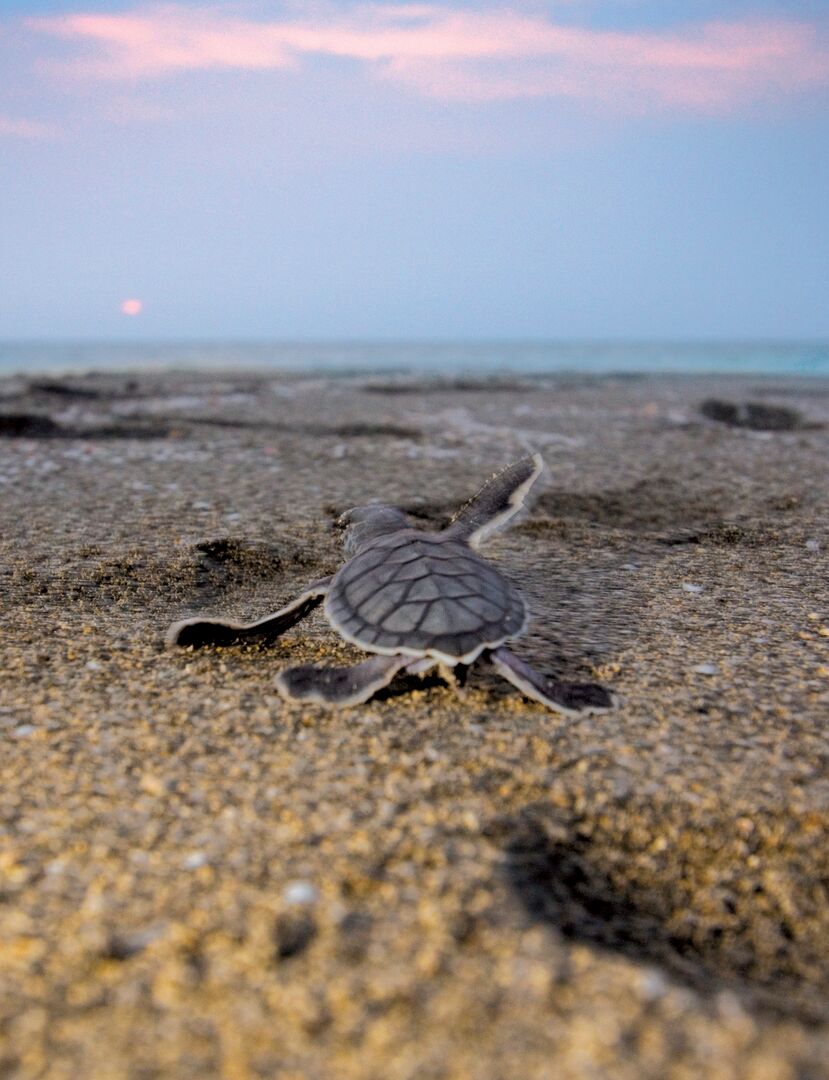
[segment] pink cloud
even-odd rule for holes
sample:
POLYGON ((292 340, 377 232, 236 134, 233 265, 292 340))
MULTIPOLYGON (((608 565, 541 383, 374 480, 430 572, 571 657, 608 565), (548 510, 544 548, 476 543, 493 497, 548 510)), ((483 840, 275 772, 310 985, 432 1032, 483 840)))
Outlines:
POLYGON ((388 5, 366 4, 338 12, 313 6, 273 20, 247 18, 218 7, 198 9, 174 5, 146 8, 123 14, 78 14, 28 20, 28 27, 87 47, 85 54, 70 59, 73 71, 99 77, 145 79, 175 72, 224 69, 255 70, 288 68, 313 55, 342 57, 363 63, 376 75, 437 99, 476 102, 522 98, 570 98, 630 109, 677 108, 693 111, 727 110, 744 103, 800 92, 829 83, 829 54, 817 28, 809 23, 790 21, 712 22, 671 31, 614 32, 560 25, 541 15, 529 15, 508 8, 474 10, 427 4, 388 5))
POLYGON ((11 117, 0 115, 0 137, 6 136, 27 139, 35 139, 50 138, 54 133, 49 126, 36 121, 11 117))
POLYGON ((171 6, 124 14, 80 14, 27 20, 33 29, 92 46, 92 54, 70 61, 70 66, 79 73, 117 78, 152 77, 175 71, 220 68, 256 69, 285 66, 292 60, 280 43, 280 27, 237 19, 214 12, 171 6))

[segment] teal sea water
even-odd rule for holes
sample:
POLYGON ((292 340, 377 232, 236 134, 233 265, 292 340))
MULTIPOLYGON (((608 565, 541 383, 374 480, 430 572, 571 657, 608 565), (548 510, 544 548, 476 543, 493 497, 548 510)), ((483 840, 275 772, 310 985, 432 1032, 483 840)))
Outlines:
POLYGON ((0 343, 0 375, 120 370, 228 368, 257 369, 331 375, 359 372, 416 372, 440 374, 575 373, 587 374, 700 373, 829 376, 829 341, 806 343, 531 343, 509 342, 471 343, 219 343, 0 343))

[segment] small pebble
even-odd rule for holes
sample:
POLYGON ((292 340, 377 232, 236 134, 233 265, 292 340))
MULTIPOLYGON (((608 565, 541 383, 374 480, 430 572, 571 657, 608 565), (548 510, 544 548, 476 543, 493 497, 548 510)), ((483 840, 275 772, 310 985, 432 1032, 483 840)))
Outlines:
POLYGON ((750 836, 755 830, 754 822, 748 817, 743 816, 738 818, 735 824, 738 832, 741 836, 746 837, 750 836))
POLYGON ((195 870, 207 864, 208 858, 204 852, 197 851, 186 856, 182 861, 182 868, 186 870, 195 870))
POLYGON ((316 889, 310 882, 302 881, 296 881, 289 884, 283 892, 282 897, 283 901, 288 904, 303 905, 309 905, 314 903, 318 898, 318 893, 316 889))
POLYGON ((12 733, 14 737, 19 738, 25 737, 30 735, 36 731, 36 727, 31 724, 22 724, 13 729, 12 733))
POLYGON ((639 976, 639 984, 642 997, 647 1001, 655 1001, 663 997, 666 993, 668 989, 668 984, 665 978, 659 971, 652 969, 647 969, 639 976))
POLYGON ((719 669, 715 664, 709 663, 703 663, 695 666, 693 669, 694 672, 705 675, 713 675, 717 674, 719 669))
POLYGON ((144 774, 140 781, 140 789, 145 793, 158 798, 166 793, 166 785, 160 778, 150 774, 144 774))
POLYGON ((745 1022, 746 1018, 746 1014, 737 996, 731 992, 726 990, 717 994, 715 1000, 718 1014, 724 1021, 739 1022, 745 1022))
POLYGON ((814 552, 818 552, 820 549, 820 543, 815 539, 810 539, 805 542, 806 548, 810 551, 814 552))
POLYGON ((691 594, 698 594, 703 592, 703 586, 697 584, 685 582, 680 586, 683 590, 691 594))
POLYGON ((621 569, 627 571, 634 572, 639 569, 637 565, 633 563, 626 563, 621 565, 621 569))
POLYGON ((196 510, 207 511, 212 509, 212 505, 208 502, 204 501, 196 501, 192 503, 192 509, 196 510))

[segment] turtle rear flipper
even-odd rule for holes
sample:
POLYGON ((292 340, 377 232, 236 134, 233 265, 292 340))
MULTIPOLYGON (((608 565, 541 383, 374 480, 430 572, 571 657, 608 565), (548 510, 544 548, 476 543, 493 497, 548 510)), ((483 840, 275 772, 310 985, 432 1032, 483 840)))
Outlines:
POLYGON ((314 665, 301 665, 286 669, 279 673, 276 680, 277 691, 287 700, 313 702, 338 707, 347 707, 365 702, 379 690, 386 686, 400 669, 410 663, 410 658, 398 655, 388 656, 376 655, 363 662, 349 667, 326 667, 314 665))
POLYGON ((234 621, 215 618, 191 618, 174 623, 167 632, 166 639, 167 646, 180 646, 229 645, 253 637, 276 638, 296 624, 322 602, 331 579, 330 577, 315 582, 298 597, 279 611, 251 623, 239 623, 234 621))
POLYGON ((607 711, 615 706, 614 697, 600 684, 584 682, 566 682, 550 679, 533 668, 503 646, 490 651, 489 657, 498 673, 514 685, 526 696, 557 712, 574 717, 607 711))

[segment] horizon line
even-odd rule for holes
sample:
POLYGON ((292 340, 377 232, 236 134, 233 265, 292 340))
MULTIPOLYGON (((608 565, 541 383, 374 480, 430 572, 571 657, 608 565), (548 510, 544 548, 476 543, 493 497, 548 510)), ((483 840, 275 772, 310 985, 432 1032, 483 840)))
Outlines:
POLYGON ((280 337, 203 337, 199 336, 130 338, 114 337, 69 337, 51 338, 23 337, 0 337, 0 347, 19 346, 128 346, 132 347, 209 345, 218 347, 227 346, 339 347, 430 346, 470 347, 496 345, 513 346, 706 346, 776 346, 785 345, 808 346, 829 346, 829 334, 822 336, 778 336, 770 337, 730 336, 656 336, 537 337, 505 336, 481 337, 280 337))

